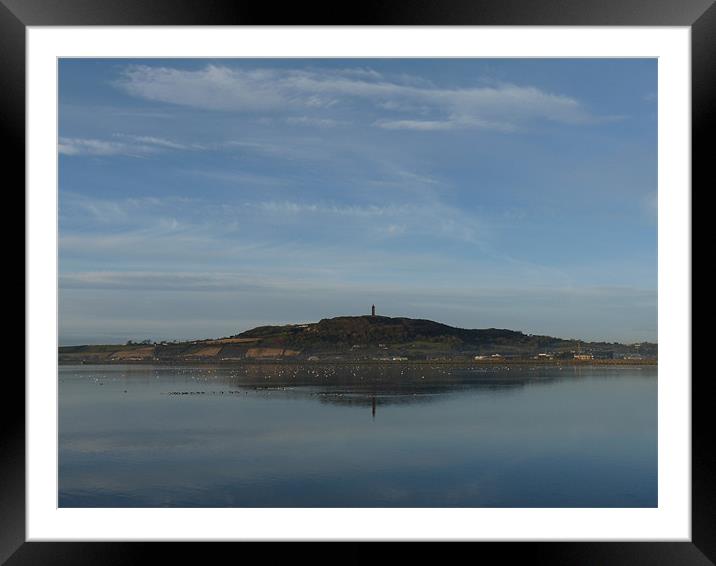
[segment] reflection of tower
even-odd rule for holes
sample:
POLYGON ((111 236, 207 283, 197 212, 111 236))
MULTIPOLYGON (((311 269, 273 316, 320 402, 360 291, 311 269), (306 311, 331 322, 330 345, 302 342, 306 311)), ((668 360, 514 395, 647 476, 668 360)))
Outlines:
POLYGON ((372 305, 372 307, 371 316, 375 316, 376 315, 375 310, 375 305, 372 305))
POLYGON ((376 400, 375 396, 372 396, 372 415, 373 419, 375 418, 376 408, 376 400))

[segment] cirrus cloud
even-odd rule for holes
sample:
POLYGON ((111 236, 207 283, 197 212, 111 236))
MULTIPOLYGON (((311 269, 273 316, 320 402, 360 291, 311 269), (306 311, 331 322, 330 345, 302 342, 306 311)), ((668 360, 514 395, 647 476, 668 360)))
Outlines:
POLYGON ((439 87, 431 83, 406 76, 390 77, 365 69, 360 73, 336 70, 296 69, 240 69, 218 65, 211 65, 195 70, 139 65, 125 67, 116 85, 132 96, 155 101, 215 111, 301 113, 289 119, 298 124, 324 127, 338 123, 330 114, 335 108, 349 105, 356 101, 370 104, 377 116, 373 125, 384 129, 443 130, 466 128, 513 132, 532 122, 543 120, 571 124, 583 124, 603 120, 592 114, 575 98, 562 94, 550 93, 535 87, 504 83, 495 85, 454 88, 439 87), (405 114, 417 114, 416 118, 405 118, 405 114), (315 115, 305 115, 308 110, 315 115))

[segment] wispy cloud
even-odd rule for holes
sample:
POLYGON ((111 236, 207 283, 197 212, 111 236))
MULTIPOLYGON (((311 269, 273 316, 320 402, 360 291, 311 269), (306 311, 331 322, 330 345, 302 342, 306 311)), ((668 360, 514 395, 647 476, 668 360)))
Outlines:
POLYGON ((293 126, 305 126, 323 128, 333 128, 346 125, 348 122, 344 120, 339 120, 328 118, 323 118, 307 116, 297 116, 295 117, 289 117, 286 119, 286 123, 293 126))
POLYGON ((352 240, 354 245, 367 238, 382 236, 393 237, 399 235, 410 237, 428 236, 440 240, 457 241, 482 246, 487 236, 488 230, 484 222, 475 215, 438 201, 406 204, 360 205, 338 205, 327 203, 305 203, 289 201, 265 201, 245 204, 248 208, 284 218, 290 216, 303 219, 310 224, 312 216, 321 216, 327 224, 325 229, 334 233, 334 238, 347 237, 352 240))
POLYGON ((207 146, 193 143, 182 143, 172 140, 160 137, 140 135, 136 135, 121 133, 117 133, 113 136, 119 138, 135 143, 157 148, 188 151, 189 150, 203 150, 207 149, 207 146))
POLYGON ((389 264, 396 268, 423 271, 440 258, 439 248, 457 243, 470 244, 474 254, 483 256, 490 229, 483 220, 467 212, 440 202, 348 203, 341 202, 279 199, 221 203, 196 198, 189 200, 180 197, 104 199, 69 193, 62 197, 60 212, 61 235, 59 245, 63 260, 63 268, 94 265, 105 267, 120 265, 127 269, 184 265, 201 266, 208 269, 219 269, 228 264, 251 266, 260 274, 277 266, 284 270, 289 266, 304 270, 314 277, 323 270, 371 273, 361 263, 381 249, 381 242, 391 241, 402 247, 405 242, 425 241, 419 258, 404 250, 400 252, 385 250, 383 257, 374 259, 379 265, 389 264))
POLYGON ((153 218, 155 222, 161 219, 163 214, 178 212, 185 207, 195 205, 196 199, 171 196, 157 197, 153 196, 129 197, 118 199, 97 198, 69 191, 63 191, 60 200, 60 219, 69 218, 85 221, 89 220, 104 224, 124 224, 141 222, 148 217, 153 218))
POLYGON ((240 170, 191 170, 186 172, 187 174, 212 180, 239 187, 264 186, 281 186, 289 184, 290 180, 285 177, 281 176, 254 173, 240 170))
MULTIPOLYGON (((383 116, 375 121, 375 126, 386 129, 445 130, 460 128, 490 129, 506 132, 514 131, 523 125, 536 120, 547 120, 571 124, 589 123, 598 120, 574 97, 547 92, 535 87, 504 83, 495 85, 460 88, 442 88, 410 76, 388 77, 365 68, 362 72, 335 70, 236 69, 226 66, 210 65, 198 70, 133 65, 124 69, 117 85, 131 95, 146 99, 217 111, 266 112, 326 111, 358 98, 370 102, 376 110, 420 114, 414 118, 393 119, 383 116)), ((295 122, 325 127, 335 119, 320 113, 316 116, 301 114, 292 118, 295 122)))
POLYGON ((518 125, 505 121, 493 121, 481 119, 468 115, 451 115, 447 119, 441 120, 379 120, 374 123, 375 126, 385 129, 394 130, 440 131, 460 129, 479 129, 492 130, 505 133, 518 131, 518 125))
POLYGON ((246 207, 255 208, 265 212, 284 214, 302 214, 311 213, 327 215, 362 217, 389 216, 399 216, 413 213, 417 208, 413 206, 403 206, 389 205, 385 206, 371 205, 366 206, 350 205, 335 205, 320 203, 301 203, 289 201, 263 201, 265 202, 247 203, 246 207))
POLYGON ((114 156, 118 155, 132 157, 144 157, 170 150, 188 151, 203 150, 208 148, 198 144, 186 144, 160 137, 135 135, 120 133, 114 133, 111 139, 98 139, 61 137, 58 144, 59 154, 71 156, 89 155, 100 156, 114 156))
POLYGON ((60 154, 70 156, 88 155, 101 156, 108 156, 121 155, 133 157, 142 157, 157 151, 157 147, 146 144, 127 143, 119 141, 78 138, 70 138, 64 137, 59 139, 58 150, 60 154))
MULTIPOLYGON (((170 290, 193 291, 226 290, 235 290, 255 288, 259 287, 256 279, 242 274, 228 273, 214 273, 208 274, 187 272, 127 271, 89 271, 63 274, 59 279, 59 286, 64 289, 115 289, 138 290, 170 290)), ((264 281, 260 285, 267 286, 270 282, 264 281)))
POLYGON ((302 143, 291 143, 286 140, 280 140, 273 142, 247 139, 239 140, 233 139, 220 143, 221 149, 229 152, 233 150, 244 153, 248 153, 272 159, 277 158, 283 159, 289 161, 310 161, 325 160, 330 153, 326 149, 326 145, 319 140, 309 140, 303 139, 299 141, 302 143))
POLYGON ((66 289, 107 289, 204 291, 209 290, 258 290, 263 289, 332 292, 368 293, 378 295, 398 293, 409 290, 411 295, 457 307, 470 297, 477 305, 482 299, 497 302, 512 301, 521 296, 522 300, 534 296, 551 297, 554 301, 565 300, 571 301, 588 300, 607 301, 613 297, 620 296, 631 301, 641 301, 648 303, 656 300, 656 290, 622 286, 534 286, 526 287, 518 285, 495 287, 488 285, 465 284, 460 286, 452 284, 439 286, 415 284, 410 286, 384 281, 379 283, 362 281, 358 282, 348 280, 327 282, 321 277, 305 277, 310 271, 277 273, 258 275, 249 271, 224 271, 198 272, 171 270, 159 271, 154 270, 128 271, 107 270, 103 271, 81 271, 62 274, 59 279, 60 287, 66 289))
POLYGON ((455 123, 448 120, 380 120, 375 122, 376 126, 381 128, 398 130, 403 129, 429 131, 445 130, 454 129, 455 123))

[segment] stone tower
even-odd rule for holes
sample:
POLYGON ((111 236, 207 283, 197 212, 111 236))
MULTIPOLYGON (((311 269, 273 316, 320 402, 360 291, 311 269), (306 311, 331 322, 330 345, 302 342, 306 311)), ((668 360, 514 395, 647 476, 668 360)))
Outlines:
POLYGON ((375 306, 374 304, 372 305, 371 316, 376 316, 375 310, 375 306))

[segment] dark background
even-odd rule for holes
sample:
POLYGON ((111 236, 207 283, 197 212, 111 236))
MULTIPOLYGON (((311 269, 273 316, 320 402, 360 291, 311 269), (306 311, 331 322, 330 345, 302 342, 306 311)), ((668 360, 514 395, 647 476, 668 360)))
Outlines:
MULTIPOLYGON (((661 26, 692 26, 692 185, 705 187, 712 154, 708 149, 714 130, 716 102, 716 7, 711 0, 421 0, 372 0, 350 3, 288 3, 279 6, 268 2, 213 0, 0 0, 0 126, 6 146, 2 156, 6 217, 19 216, 6 197, 22 194, 17 187, 24 186, 25 105, 25 26, 144 25, 508 25, 661 26)), ((225 558, 240 561, 364 564, 389 559, 397 563, 417 559, 440 563, 456 560, 478 562, 608 565, 707 565, 716 562, 716 453, 710 432, 714 424, 708 372, 700 372, 692 382, 692 542, 621 543, 603 542, 575 543, 522 542, 518 543, 418 543, 409 545, 394 543, 230 543, 126 543, 46 542, 25 543, 25 448, 24 385, 13 372, 5 377, 0 425, 0 563, 16 566, 24 564, 130 564, 183 559, 203 563, 225 558)), ((5 238, 10 252, 17 249, 18 229, 13 229, 13 238, 5 238)), ((6 294, 6 308, 20 302, 6 294)), ((18 208, 24 211, 24 199, 19 198, 18 208)))

